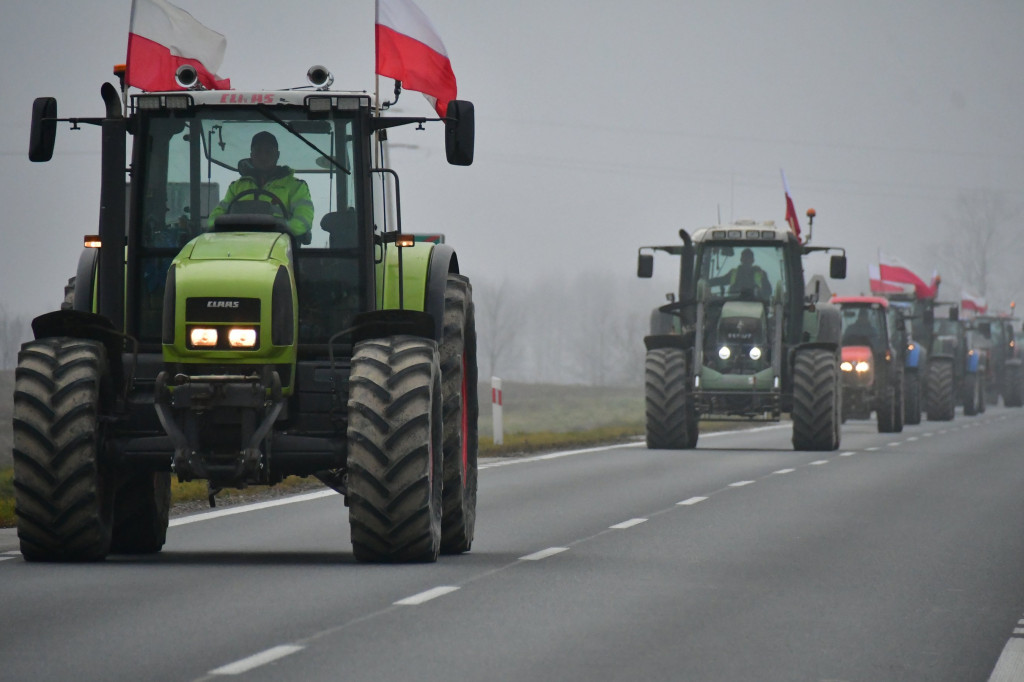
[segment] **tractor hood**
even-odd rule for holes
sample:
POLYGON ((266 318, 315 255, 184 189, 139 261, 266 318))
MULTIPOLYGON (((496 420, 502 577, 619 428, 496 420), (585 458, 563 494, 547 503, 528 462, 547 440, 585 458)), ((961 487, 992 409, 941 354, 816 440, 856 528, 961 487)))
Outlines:
POLYGON ((182 256, 191 261, 212 260, 256 260, 261 261, 273 258, 280 260, 289 260, 287 253, 291 248, 290 238, 285 234, 274 232, 214 232, 201 235, 195 239, 184 249, 182 256))

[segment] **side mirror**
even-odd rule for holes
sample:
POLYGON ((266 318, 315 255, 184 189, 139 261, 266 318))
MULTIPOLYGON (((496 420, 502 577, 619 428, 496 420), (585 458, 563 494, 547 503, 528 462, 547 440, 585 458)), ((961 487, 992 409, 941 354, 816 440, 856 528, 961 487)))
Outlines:
POLYGON ((651 278, 653 274, 654 257, 653 254, 639 254, 638 257, 637 276, 640 278, 651 278))
POLYGON ((57 103, 55 98, 49 97, 42 97, 34 100, 32 114, 29 150, 29 159, 34 162, 45 162, 51 160, 54 148, 57 122, 57 103))
POLYGON ((470 101, 453 100, 448 103, 446 113, 445 136, 446 156, 449 164, 467 166, 472 164, 474 155, 475 125, 475 111, 474 106, 470 101))
POLYGON ((845 279, 847 267, 846 255, 832 255, 830 262, 830 277, 833 279, 845 279))

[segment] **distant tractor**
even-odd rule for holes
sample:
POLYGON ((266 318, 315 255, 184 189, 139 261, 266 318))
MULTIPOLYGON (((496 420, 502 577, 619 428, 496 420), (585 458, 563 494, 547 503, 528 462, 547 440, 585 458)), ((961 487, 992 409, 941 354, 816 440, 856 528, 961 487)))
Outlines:
POLYGON ((884 297, 834 297, 831 302, 841 308, 843 333, 842 339, 841 364, 843 396, 842 409, 843 419, 869 419, 875 414, 879 433, 901 432, 904 424, 904 359, 901 350, 890 334, 888 314, 889 303, 884 297))
MULTIPOLYGON (((403 230, 400 212, 385 216, 386 206, 398 207, 396 174, 378 162, 388 127, 433 123, 437 118, 389 116, 369 93, 328 89, 333 79, 323 66, 310 69, 306 87, 279 91, 205 91, 197 87, 195 70, 184 65, 176 74, 183 91, 133 93, 124 112, 121 93, 108 82, 100 89, 107 113, 99 118, 58 119, 55 98, 35 100, 29 156, 34 162, 51 159, 58 122, 99 125, 103 131, 99 235, 89 235, 64 307, 33 320, 34 338, 19 352, 14 407, 14 482, 21 552, 29 561, 95 561, 114 553, 151 553, 163 548, 168 526, 170 477, 208 482, 211 506, 220 488, 276 484, 288 476, 315 477, 345 497, 354 556, 364 562, 428 562, 469 549, 474 537, 477 478, 477 380, 475 316, 471 285, 452 246, 438 239, 421 241, 403 230), (309 191, 307 231, 293 228, 299 210, 268 190, 244 190, 229 201, 228 187, 252 170, 256 134, 275 136, 281 160, 309 191), (126 170, 127 137, 135 140, 126 170)), ((448 162, 468 166, 473 159, 474 109, 469 102, 451 101, 442 120, 448 162)))
POLYGON ((1011 316, 999 315, 982 315, 973 319, 970 324, 979 338, 978 343, 981 348, 985 349, 988 361, 985 376, 986 400, 989 405, 997 404, 1001 396, 1005 407, 1021 407, 1024 403, 1024 371, 1022 371, 1022 361, 1014 329, 1015 324, 1019 325, 1019 320, 1011 316))
POLYGON ((638 259, 638 277, 652 277, 655 251, 680 257, 678 293, 674 300, 658 309, 652 334, 646 337, 646 431, 648 448, 683 449, 696 447, 700 420, 780 421, 783 413, 792 414, 794 448, 801 450, 832 450, 839 447, 841 410, 839 358, 841 323, 838 308, 829 303, 827 288, 820 279, 809 286, 805 281, 803 257, 815 251, 843 251, 832 257, 830 271, 832 278, 845 278, 845 253, 840 247, 813 247, 802 243, 788 230, 769 223, 744 222, 701 229, 692 236, 680 229, 681 245, 640 247, 638 259))
POLYGON ((951 358, 951 373, 952 391, 956 405, 962 405, 964 416, 973 416, 985 411, 985 375, 984 356, 973 344, 967 321, 959 318, 959 309, 954 305, 950 305, 948 317, 934 319, 934 337, 932 349, 932 358, 951 358))

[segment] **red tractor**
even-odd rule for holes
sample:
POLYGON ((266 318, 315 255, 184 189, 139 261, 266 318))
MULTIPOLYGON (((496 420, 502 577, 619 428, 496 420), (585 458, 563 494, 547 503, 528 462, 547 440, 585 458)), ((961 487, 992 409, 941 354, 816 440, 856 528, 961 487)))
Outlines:
POLYGON ((873 411, 877 416, 877 428, 880 433, 901 432, 904 424, 904 376, 901 349, 893 346, 888 323, 889 300, 881 297, 858 296, 854 297, 834 297, 831 301, 840 308, 842 317, 841 379, 842 383, 842 419, 869 419, 873 411))

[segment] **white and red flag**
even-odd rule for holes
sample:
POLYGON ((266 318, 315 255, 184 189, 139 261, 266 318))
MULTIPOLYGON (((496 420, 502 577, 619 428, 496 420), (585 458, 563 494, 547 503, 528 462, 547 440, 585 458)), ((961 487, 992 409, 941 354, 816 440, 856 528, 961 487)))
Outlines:
POLYGON ((146 91, 182 90, 175 80, 175 72, 180 65, 189 64, 196 68, 200 83, 208 89, 230 89, 230 81, 219 77, 216 73, 222 62, 226 46, 226 38, 197 21, 187 12, 165 0, 133 0, 130 24, 126 69, 126 84, 146 91))
POLYGON ((937 293, 939 279, 937 275, 933 275, 931 283, 927 283, 902 262, 898 258, 885 256, 879 253, 879 262, 880 279, 885 282, 895 283, 910 284, 914 286, 915 293, 918 298, 934 298, 937 293))
POLYGON ((375 37, 376 47, 376 73, 402 82, 403 88, 420 92, 427 98, 439 116, 444 117, 449 102, 457 96, 457 84, 445 47, 439 35, 427 17, 412 0, 377 0, 375 37))
POLYGON ((961 308, 965 311, 969 311, 981 315, 987 313, 987 303, 984 297, 973 295, 965 290, 961 291, 961 308))
POLYGON ((873 265, 869 264, 868 268, 870 291, 875 294, 896 293, 902 293, 906 289, 901 285, 884 281, 881 277, 879 265, 873 265))
POLYGON ((794 235, 795 235, 798 241, 801 241, 801 230, 793 201, 791 197, 784 171, 780 169, 785 194, 786 208, 785 219, 794 235))

